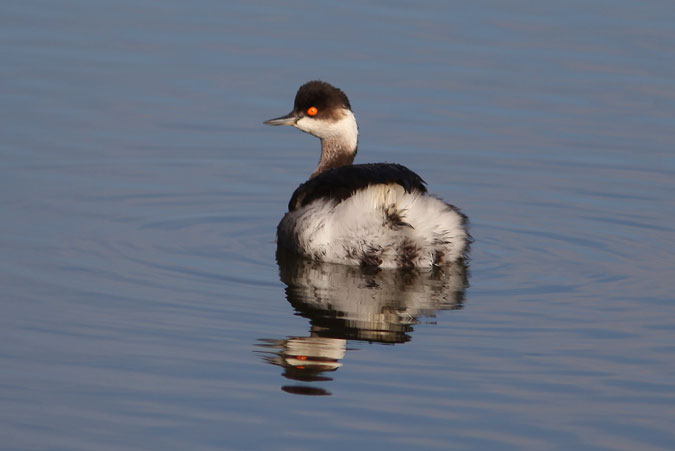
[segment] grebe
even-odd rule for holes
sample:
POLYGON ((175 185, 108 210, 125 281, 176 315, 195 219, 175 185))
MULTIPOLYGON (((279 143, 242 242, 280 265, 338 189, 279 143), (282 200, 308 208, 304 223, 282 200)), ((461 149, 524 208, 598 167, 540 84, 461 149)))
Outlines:
POLYGON ((402 165, 386 163, 352 165, 358 146, 358 127, 348 99, 344 92, 323 81, 310 81, 300 87, 296 95, 293 110, 287 115, 266 121, 268 125, 290 125, 321 139, 322 152, 318 166, 308 181, 300 185, 293 194, 286 213, 277 228, 278 245, 310 259, 334 263, 387 267, 422 267, 437 266, 462 260, 468 251, 470 237, 467 231, 467 218, 456 207, 428 194, 422 178, 402 165))

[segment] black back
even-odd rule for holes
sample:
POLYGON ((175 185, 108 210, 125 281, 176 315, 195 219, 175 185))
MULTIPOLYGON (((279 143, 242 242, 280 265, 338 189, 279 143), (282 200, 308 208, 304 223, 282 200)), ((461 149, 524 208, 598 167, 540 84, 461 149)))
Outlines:
POLYGON ((299 186, 295 191, 289 203, 289 211, 293 211, 318 199, 324 198, 339 202, 349 197, 357 190, 366 188, 371 185, 396 183, 402 186, 407 193, 415 190, 425 193, 427 192, 424 180, 418 175, 404 166, 398 164, 382 163, 375 163, 371 164, 349 165, 325 171, 299 186))

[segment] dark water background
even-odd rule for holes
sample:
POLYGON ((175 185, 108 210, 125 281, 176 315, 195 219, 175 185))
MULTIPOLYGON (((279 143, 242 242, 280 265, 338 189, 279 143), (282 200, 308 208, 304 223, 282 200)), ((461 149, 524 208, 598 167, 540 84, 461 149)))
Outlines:
POLYGON ((475 2, 357 2, 67 1, 4 1, 0 7, 0 447, 10 449, 341 449, 345 448, 596 449, 654 450, 675 448, 675 4, 669 1, 475 2), (471 219, 474 242, 470 267, 407 274, 373 273, 275 258, 275 227, 294 188, 315 169, 319 141, 295 130, 264 127, 262 121, 288 112, 299 84, 319 77, 347 91, 361 127, 359 162, 394 160, 424 175, 432 192, 460 207, 471 219), (288 357, 305 353, 322 359, 301 362, 288 357))

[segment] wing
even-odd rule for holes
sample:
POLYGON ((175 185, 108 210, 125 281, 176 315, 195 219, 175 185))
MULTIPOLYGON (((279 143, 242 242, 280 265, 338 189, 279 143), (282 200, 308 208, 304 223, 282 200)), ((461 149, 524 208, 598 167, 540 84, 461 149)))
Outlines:
POLYGON ((289 203, 289 211, 293 211, 318 199, 325 198, 339 202, 349 197, 356 191, 371 185, 396 183, 402 186, 407 193, 416 190, 426 193, 425 181, 418 175, 404 166, 398 164, 380 163, 369 164, 350 165, 328 170, 300 185, 295 191, 289 203))

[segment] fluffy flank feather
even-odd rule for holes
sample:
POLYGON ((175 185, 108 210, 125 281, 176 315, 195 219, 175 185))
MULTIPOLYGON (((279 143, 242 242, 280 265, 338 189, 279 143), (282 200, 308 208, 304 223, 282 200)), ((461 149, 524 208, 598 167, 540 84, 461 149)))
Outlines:
POLYGON ((278 228, 278 244, 308 257, 328 262, 387 267, 416 266, 429 266, 452 262, 462 259, 467 248, 469 238, 464 226, 466 218, 453 207, 418 190, 409 193, 399 184, 379 184, 356 191, 353 195, 338 203, 319 201, 312 202, 286 214, 278 228))

